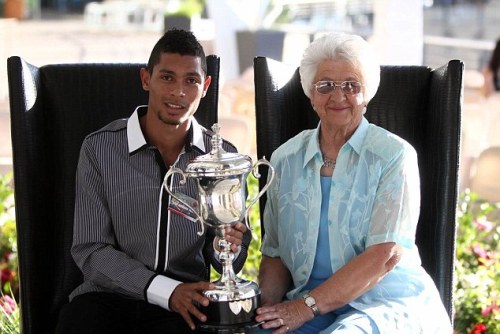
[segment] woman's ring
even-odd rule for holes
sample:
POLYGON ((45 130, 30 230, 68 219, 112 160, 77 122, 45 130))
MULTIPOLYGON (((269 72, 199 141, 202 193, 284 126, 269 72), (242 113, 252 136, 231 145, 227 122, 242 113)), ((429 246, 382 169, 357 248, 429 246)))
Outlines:
POLYGON ((284 322, 282 318, 278 318, 279 324, 281 326, 285 325, 284 324, 284 322))
POLYGON ((289 326, 286 326, 286 332, 289 332, 289 326))

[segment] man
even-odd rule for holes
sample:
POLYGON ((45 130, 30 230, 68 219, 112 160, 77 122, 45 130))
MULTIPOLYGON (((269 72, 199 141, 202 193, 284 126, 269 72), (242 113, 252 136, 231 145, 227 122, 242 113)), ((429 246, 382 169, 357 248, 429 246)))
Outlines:
MULTIPOLYGON (((84 282, 71 293, 69 303, 61 310, 57 333, 188 333, 195 329, 196 322, 206 322, 206 317, 196 305, 208 306, 209 301, 201 292, 215 287, 207 281, 209 264, 221 268, 213 247, 215 236, 210 228, 201 237, 197 235, 200 225, 168 210, 170 197, 163 188, 163 179, 170 165, 184 169, 189 161, 211 150, 211 133, 199 125, 193 117, 210 84, 211 78, 206 75, 207 66, 203 48, 191 32, 174 29, 166 32, 153 48, 147 66, 140 71, 143 88, 149 92, 148 106, 138 106, 129 119, 116 120, 100 130, 86 137, 82 145, 76 179, 76 200, 72 254, 84 277, 84 282)), ((225 239, 232 243, 231 250, 237 255, 234 264, 237 271, 243 267, 251 237, 244 224, 239 222, 226 229, 225 239)), ((193 179, 184 185, 179 184, 179 179, 170 178, 169 185, 175 191, 196 199, 196 186, 193 179)), ((224 140, 223 149, 229 152, 236 152, 234 146, 224 140)))

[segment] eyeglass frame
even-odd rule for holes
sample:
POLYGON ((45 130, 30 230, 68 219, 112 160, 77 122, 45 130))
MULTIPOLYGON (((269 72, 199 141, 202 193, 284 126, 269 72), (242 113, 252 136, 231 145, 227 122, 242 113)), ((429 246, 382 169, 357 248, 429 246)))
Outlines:
POLYGON ((321 80, 313 84, 313 85, 318 93, 322 95, 326 95, 330 94, 335 91, 335 90, 338 86, 344 94, 347 95, 355 95, 360 93, 361 89, 364 85, 357 81, 349 80, 338 83, 334 81, 330 80, 321 80), (358 91, 353 93, 344 91, 349 84, 356 84, 351 87, 359 89, 358 91), (319 91, 317 87, 321 85, 323 85, 323 87, 332 87, 331 91, 324 93, 319 91))

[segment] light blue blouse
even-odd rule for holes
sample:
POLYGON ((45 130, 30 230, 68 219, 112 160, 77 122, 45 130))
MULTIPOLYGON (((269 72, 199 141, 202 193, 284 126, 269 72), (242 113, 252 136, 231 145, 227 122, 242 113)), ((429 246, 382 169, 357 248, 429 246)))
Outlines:
MULTIPOLYGON (((332 272, 335 272, 371 245, 387 242, 396 242, 404 247, 404 253, 399 264, 373 288, 349 304, 353 307, 364 312, 374 320, 381 333, 452 333, 450 321, 433 281, 422 267, 415 241, 415 236, 420 206, 420 189, 417 156, 412 146, 402 139, 384 129, 371 124, 364 118, 351 138, 340 150, 332 179, 328 217, 328 231, 332 272)), ((313 269, 320 225, 321 199, 320 169, 323 162, 319 145, 319 126, 313 130, 305 130, 285 143, 274 152, 270 161, 276 171, 276 178, 266 193, 268 197, 263 219, 266 233, 262 245, 262 254, 272 257, 280 257, 292 274, 294 288, 287 293, 288 300, 301 296, 313 269)))

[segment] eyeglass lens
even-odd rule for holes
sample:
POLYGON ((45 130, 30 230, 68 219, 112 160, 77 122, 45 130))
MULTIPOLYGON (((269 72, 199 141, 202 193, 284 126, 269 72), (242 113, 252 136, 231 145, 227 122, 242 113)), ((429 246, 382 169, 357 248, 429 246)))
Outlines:
POLYGON ((351 95, 358 94, 361 90, 362 85, 358 82, 354 81, 345 81, 338 84, 332 81, 318 81, 315 85, 317 92, 321 94, 328 94, 334 91, 336 87, 340 87, 344 94, 351 95))

